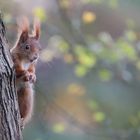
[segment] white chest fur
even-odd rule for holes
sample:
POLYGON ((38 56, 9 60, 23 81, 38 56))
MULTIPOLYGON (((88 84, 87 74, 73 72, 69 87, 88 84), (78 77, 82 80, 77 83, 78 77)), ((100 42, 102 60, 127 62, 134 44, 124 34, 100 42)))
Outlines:
POLYGON ((28 70, 29 67, 31 63, 27 62, 23 62, 22 64, 24 69, 27 70, 28 70))

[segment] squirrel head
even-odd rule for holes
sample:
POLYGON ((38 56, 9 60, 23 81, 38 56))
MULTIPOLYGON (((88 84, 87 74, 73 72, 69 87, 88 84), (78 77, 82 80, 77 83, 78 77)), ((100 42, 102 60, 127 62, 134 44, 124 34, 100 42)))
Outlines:
POLYGON ((38 20, 35 20, 34 23, 33 33, 30 36, 29 31, 29 22, 27 18, 25 17, 23 18, 21 19, 23 20, 19 20, 19 28, 20 32, 19 37, 17 42, 17 46, 16 46, 18 50, 18 53, 22 59, 29 62, 33 62, 37 60, 39 56, 39 51, 40 53, 41 46, 39 42, 40 34, 40 24, 38 20))

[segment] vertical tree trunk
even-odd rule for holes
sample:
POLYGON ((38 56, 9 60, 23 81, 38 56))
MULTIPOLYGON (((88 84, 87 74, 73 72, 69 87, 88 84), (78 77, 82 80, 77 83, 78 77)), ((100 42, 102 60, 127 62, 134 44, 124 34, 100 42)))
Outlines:
POLYGON ((20 118, 18 105, 16 92, 15 83, 15 74, 13 66, 13 62, 12 62, 10 54, 8 50, 9 47, 5 36, 5 28, 0 14, 0 140, 20 140, 22 139, 20 127, 20 118))

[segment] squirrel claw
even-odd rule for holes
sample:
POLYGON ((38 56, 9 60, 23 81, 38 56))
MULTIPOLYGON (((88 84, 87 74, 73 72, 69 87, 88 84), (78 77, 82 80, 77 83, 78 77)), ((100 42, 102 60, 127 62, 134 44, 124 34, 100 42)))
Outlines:
POLYGON ((24 79, 23 77, 24 81, 30 81, 30 75, 28 71, 26 71, 24 75, 24 79))
POLYGON ((25 71, 23 78, 25 82, 30 81, 28 82, 35 83, 36 81, 36 75, 33 73, 31 73, 27 71, 25 71))
POLYGON ((36 75, 34 74, 30 74, 29 79, 29 80, 31 83, 35 83, 36 81, 36 75))

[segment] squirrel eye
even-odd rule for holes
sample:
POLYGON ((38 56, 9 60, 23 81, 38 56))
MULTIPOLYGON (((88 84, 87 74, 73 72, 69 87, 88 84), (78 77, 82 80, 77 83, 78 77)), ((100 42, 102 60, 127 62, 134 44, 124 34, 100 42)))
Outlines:
POLYGON ((26 50, 29 50, 30 49, 30 45, 28 43, 25 47, 26 50))

